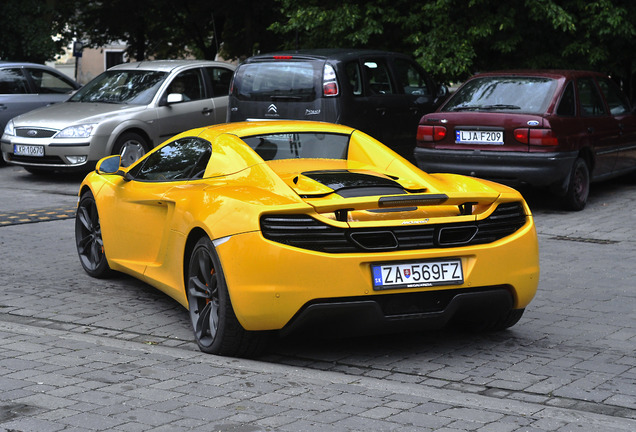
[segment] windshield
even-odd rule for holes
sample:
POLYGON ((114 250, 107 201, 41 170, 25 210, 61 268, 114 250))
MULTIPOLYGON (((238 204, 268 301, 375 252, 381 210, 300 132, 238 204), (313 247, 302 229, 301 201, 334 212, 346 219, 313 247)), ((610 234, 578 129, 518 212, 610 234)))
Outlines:
POLYGON ((134 70, 114 70, 112 71, 106 71, 80 89, 76 94, 69 99, 72 102, 95 102, 125 104, 146 105, 150 103, 167 75, 165 72, 134 70))
POLYGON ((499 76, 478 78, 469 81, 452 96, 448 103, 444 106, 443 111, 506 111, 523 113, 542 114, 546 111, 557 86, 557 81, 551 78, 537 77, 515 77, 499 76))
POLYGON ((280 61, 280 62, 244 64, 239 69, 234 81, 235 94, 239 100, 260 101, 292 100, 297 101, 312 101, 316 98, 315 83, 321 82, 322 65, 318 62, 298 61, 280 61))
POLYGON ((346 159, 349 140, 349 135, 304 132, 302 133, 274 134, 260 135, 242 138, 258 155, 266 161, 283 159, 310 158, 346 159))

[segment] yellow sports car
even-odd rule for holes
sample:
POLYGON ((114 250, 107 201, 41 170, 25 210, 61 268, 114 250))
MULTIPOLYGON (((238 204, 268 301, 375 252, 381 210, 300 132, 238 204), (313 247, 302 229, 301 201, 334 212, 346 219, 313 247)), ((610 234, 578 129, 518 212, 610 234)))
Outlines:
POLYGON ((371 137, 350 127, 318 122, 280 121, 224 124, 187 131, 167 141, 127 168, 121 167, 119 156, 104 157, 81 184, 76 221, 76 244, 82 266, 93 277, 104 277, 113 270, 126 273, 159 288, 188 309, 197 344, 203 352, 235 356, 254 356, 264 348, 270 334, 286 334, 306 325, 323 325, 341 329, 387 330, 437 328, 453 322, 490 329, 504 329, 517 323, 536 292, 539 276, 539 258, 536 232, 530 210, 520 194, 511 188, 483 180, 458 175, 425 173, 371 137))

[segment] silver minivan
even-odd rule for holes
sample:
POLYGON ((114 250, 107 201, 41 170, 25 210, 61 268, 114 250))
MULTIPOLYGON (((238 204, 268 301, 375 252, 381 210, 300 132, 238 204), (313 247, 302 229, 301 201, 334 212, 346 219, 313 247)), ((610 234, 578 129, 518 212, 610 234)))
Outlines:
POLYGON ((38 109, 17 117, 7 123, 1 141, 2 156, 6 162, 21 166, 33 173, 51 171, 90 170, 101 157, 113 154, 122 154, 122 165, 127 166, 158 144, 185 130, 223 122, 226 118, 229 85, 235 66, 222 62, 191 60, 162 60, 122 64, 112 67, 85 85, 66 102, 38 109))

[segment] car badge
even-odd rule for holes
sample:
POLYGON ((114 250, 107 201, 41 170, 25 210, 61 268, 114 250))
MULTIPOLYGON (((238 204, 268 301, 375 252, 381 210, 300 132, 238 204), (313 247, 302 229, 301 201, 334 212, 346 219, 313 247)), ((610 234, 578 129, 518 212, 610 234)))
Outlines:
POLYGON ((271 104, 268 106, 267 113, 270 113, 277 114, 277 108, 275 104, 271 104))
POLYGON ((531 120, 527 122, 527 125, 532 126, 538 126, 539 124, 539 122, 535 120, 531 120))
POLYGON ((30 137, 34 137, 38 135, 38 131, 36 130, 28 130, 26 134, 30 137))

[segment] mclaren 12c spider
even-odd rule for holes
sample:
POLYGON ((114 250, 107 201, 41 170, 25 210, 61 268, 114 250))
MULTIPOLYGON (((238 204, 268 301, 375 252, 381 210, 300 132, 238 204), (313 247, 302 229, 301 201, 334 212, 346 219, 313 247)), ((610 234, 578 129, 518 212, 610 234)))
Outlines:
POLYGON ((536 293, 539 277, 539 253, 534 221, 527 204, 517 191, 493 182, 452 174, 427 174, 368 135, 349 127, 319 122, 275 121, 232 123, 189 130, 165 142, 128 167, 121 167, 119 156, 104 157, 80 185, 75 231, 80 263, 92 277, 105 277, 112 271, 127 273, 161 290, 188 309, 197 344, 204 353, 248 357, 262 352, 272 334, 284 335, 302 328, 335 328, 377 332, 439 328, 451 323, 498 331, 516 324, 536 293))

